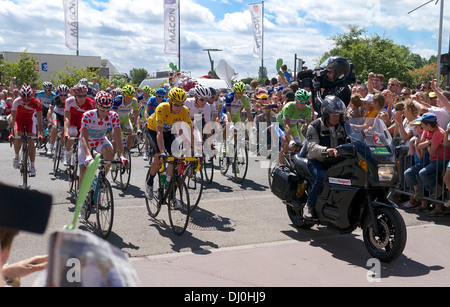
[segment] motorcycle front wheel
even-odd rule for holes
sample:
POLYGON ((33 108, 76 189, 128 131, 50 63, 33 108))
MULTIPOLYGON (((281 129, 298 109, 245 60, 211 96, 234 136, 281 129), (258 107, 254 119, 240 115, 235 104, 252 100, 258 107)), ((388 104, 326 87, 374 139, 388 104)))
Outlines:
POLYGON ((363 227, 363 237, 365 245, 370 255, 378 259, 383 262, 391 262, 401 255, 406 245, 407 233, 406 227, 403 219, 396 209, 388 207, 373 207, 379 232, 378 234, 375 233, 372 220, 369 213, 367 215, 363 227))

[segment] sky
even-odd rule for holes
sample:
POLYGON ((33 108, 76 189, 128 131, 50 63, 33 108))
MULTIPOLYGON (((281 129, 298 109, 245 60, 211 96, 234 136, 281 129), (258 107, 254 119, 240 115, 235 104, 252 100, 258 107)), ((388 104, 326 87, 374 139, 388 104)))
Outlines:
MULTIPOLYGON (((437 55, 438 45, 440 2, 433 1, 412 13, 408 12, 429 1, 425 0, 320 0, 291 0, 287 1, 264 0, 264 64, 270 77, 276 76, 276 61, 280 58, 294 71, 294 57, 302 58, 310 69, 316 67, 318 58, 334 47, 330 37, 348 32, 349 23, 366 29, 368 34, 376 34, 390 38, 397 44, 408 46, 411 51, 427 59, 432 55, 437 55)), ((150 73, 164 70, 169 63, 178 64, 178 56, 164 53, 163 0, 79 0, 79 55, 99 56, 110 61, 120 72, 127 73, 134 68, 144 68, 150 73)), ((215 48, 223 50, 210 54, 216 65, 223 59, 238 73, 237 80, 249 77, 257 78, 261 60, 252 56, 253 46, 253 28, 248 4, 259 1, 229 0, 181 0, 181 69, 189 71, 194 78, 207 74, 211 66, 207 53, 202 49, 215 48)), ((8 51, 75 55, 76 51, 68 49, 65 44, 64 16, 62 0, 0 0, 0 51, 8 51)), ((450 8, 447 2, 444 12, 442 43, 442 53, 448 52, 450 31, 448 19, 450 8)))

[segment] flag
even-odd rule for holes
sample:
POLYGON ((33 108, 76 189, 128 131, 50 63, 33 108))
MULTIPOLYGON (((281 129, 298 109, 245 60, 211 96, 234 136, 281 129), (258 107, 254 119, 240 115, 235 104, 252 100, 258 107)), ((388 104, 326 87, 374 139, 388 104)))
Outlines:
POLYGON ((164 35, 165 47, 164 52, 167 54, 174 54, 179 55, 179 14, 178 10, 179 10, 178 0, 164 0, 164 35))
POLYGON ((263 8, 262 3, 253 3, 248 5, 251 13, 253 29, 254 34, 253 41, 253 57, 258 58, 262 60, 263 58, 263 8))
POLYGON ((65 20, 65 42, 67 47, 72 50, 78 50, 78 0, 63 0, 63 5, 65 20))

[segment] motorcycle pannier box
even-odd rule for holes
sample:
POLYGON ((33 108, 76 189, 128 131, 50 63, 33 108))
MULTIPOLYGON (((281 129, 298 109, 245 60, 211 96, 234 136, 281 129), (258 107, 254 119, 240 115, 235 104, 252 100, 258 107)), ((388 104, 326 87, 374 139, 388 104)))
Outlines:
POLYGON ((276 196, 282 200, 287 200, 292 199, 295 197, 299 181, 299 177, 295 174, 286 169, 280 167, 275 169, 273 173, 272 186, 272 191, 276 196))

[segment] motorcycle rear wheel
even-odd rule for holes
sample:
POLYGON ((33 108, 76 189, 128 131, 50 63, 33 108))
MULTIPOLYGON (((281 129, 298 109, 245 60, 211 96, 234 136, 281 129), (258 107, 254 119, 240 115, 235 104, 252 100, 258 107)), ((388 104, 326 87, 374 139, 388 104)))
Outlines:
POLYGON ((403 219, 399 212, 396 209, 387 207, 374 207, 375 214, 380 234, 379 235, 375 235, 372 221, 370 215, 368 214, 363 225, 363 237, 365 245, 370 255, 378 259, 383 262, 391 262, 400 256, 405 248, 407 237, 407 230, 403 219))
POLYGON ((294 225, 295 226, 301 229, 310 229, 315 223, 310 220, 305 220, 303 217, 303 208, 306 204, 310 187, 307 187, 307 189, 302 196, 297 201, 297 203, 286 204, 286 207, 288 215, 291 221, 294 225))

